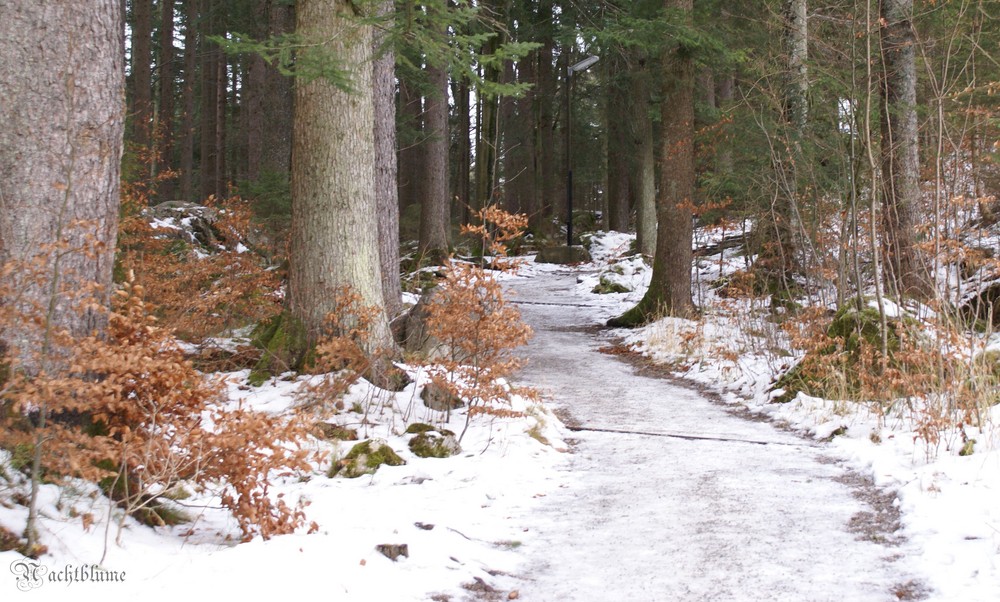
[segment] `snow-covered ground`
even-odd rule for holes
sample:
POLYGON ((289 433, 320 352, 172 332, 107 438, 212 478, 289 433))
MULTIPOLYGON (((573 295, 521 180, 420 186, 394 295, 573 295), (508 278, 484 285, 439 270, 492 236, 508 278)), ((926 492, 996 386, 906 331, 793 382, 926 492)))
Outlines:
MULTIPOLYGON (((69 595, 81 599, 279 599, 284 595, 309 591, 322 593, 323 599, 364 601, 461 599, 482 583, 492 582, 496 573, 517 571, 521 557, 511 552, 525 536, 522 518, 534 512, 539 500, 555 487, 556 467, 565 463, 565 444, 561 440, 557 419, 535 404, 519 403, 528 416, 515 419, 474 418, 459 455, 444 459, 415 457, 407 447, 406 423, 427 422, 461 432, 465 413, 455 412, 448 424, 443 413, 426 408, 417 396, 419 382, 396 394, 373 390, 365 383, 356 385, 344 405, 368 406, 370 426, 364 427, 362 414, 346 411, 335 417, 337 422, 358 430, 360 438, 381 437, 408 462, 403 466, 382 466, 374 475, 351 479, 325 477, 331 458, 343 456, 353 443, 311 442, 330 459, 304 480, 283 480, 271 493, 308 501, 307 517, 319 525, 318 533, 300 533, 239 544, 239 529, 208 491, 182 501, 194 523, 157 530, 128 521, 118 546, 115 524, 106 532, 108 506, 93 486, 43 486, 41 536, 50 553, 40 559, 40 587, 32 587, 19 554, 1 552, 0 599, 66 600, 69 595), (379 544, 407 544, 409 556, 391 560, 375 549, 379 544), (95 584, 94 563, 108 572, 95 584), (531 429, 550 443, 546 446, 528 434, 531 429), (18 592, 19 581, 30 593, 18 592)), ((293 404, 300 381, 273 380, 257 390, 238 385, 247 375, 235 372, 230 396, 263 411, 279 413, 293 404)), ((0 478, 0 525, 19 533, 27 515, 24 507, 11 503, 16 486, 0 478)))
MULTIPOLYGON (((903 421, 879 420, 858 406, 800 396, 790 404, 769 404, 769 384, 796 359, 767 352, 768 324, 725 304, 703 284, 744 265, 735 253, 698 259, 696 299, 707 312, 700 322, 666 319, 636 331, 601 331, 598 325, 637 302, 650 274, 638 258, 625 258, 631 238, 611 233, 595 242, 595 263, 573 269, 531 264, 508 283, 537 336, 523 353, 532 362, 520 377, 550 395, 546 402, 580 432, 569 432, 545 406, 518 401, 525 418, 474 418, 459 455, 447 459, 418 458, 409 451, 404 430, 409 422, 443 423, 445 414, 426 408, 418 396, 422 379, 395 395, 357 384, 335 421, 388 442, 408 463, 356 479, 328 478, 325 470, 353 444, 311 441, 324 458, 307 478, 279 480, 272 492, 310 502, 305 512, 320 530, 237 544, 239 528, 209 490, 180 501, 194 522, 171 528, 149 528, 128 521, 118 545, 114 525, 107 529, 108 504, 92 485, 42 488, 42 537, 50 552, 40 560, 42 585, 22 594, 15 573, 0 578, 0 599, 125 599, 168 600, 253 595, 254 599, 317 591, 324 599, 368 601, 399 600, 890 600, 902 597, 986 602, 1000 598, 1000 453, 995 429, 978 434, 974 455, 959 458, 954 440, 929 451, 903 421), (638 373, 635 367, 597 349, 621 338, 706 392, 638 373), (407 544, 409 556, 392 561, 375 549, 380 544, 407 544), (592 292, 603 276, 632 292, 599 295, 592 292), (94 563, 124 579, 93 583, 94 563), (770 421, 752 421, 726 411, 743 407, 770 421), (65 582, 74 571, 92 582, 65 582), (903 512, 897 533, 893 507, 903 512)), ((293 405, 300 381, 276 379, 255 390, 238 385, 247 375, 235 372, 230 398, 276 414, 293 405)), ((0 525, 18 533, 24 526, 23 478, 9 467, 0 478, 0 525)), ((16 552, 2 552, 0 566, 26 571, 16 552)), ((458 410, 444 426, 459 433, 466 417, 458 410)), ((989 425, 1000 423, 996 407, 989 425)))
MULTIPOLYGON (((825 454, 843 461, 860 474, 870 476, 877 485, 895 496, 893 503, 902 513, 900 533, 908 542, 904 551, 907 565, 928 588, 927 597, 934 600, 1000 600, 1000 407, 988 409, 984 429, 964 428, 964 438, 976 440, 973 455, 958 456, 965 440, 958 429, 945 430, 939 443, 929 446, 905 415, 874 416, 866 405, 814 398, 801 393, 788 404, 771 404, 773 381, 796 361, 786 353, 773 353, 771 343, 782 336, 772 324, 736 302, 718 298, 707 284, 744 266, 745 259, 733 250, 720 255, 695 260, 696 301, 705 313, 699 321, 667 318, 635 331, 617 331, 609 333, 655 361, 670 365, 675 375, 719 392, 723 401, 804 433, 817 442, 822 441, 825 454)), ((633 259, 625 257, 629 241, 626 235, 611 233, 598 239, 592 273, 579 277, 574 294, 581 300, 598 297, 590 292, 602 277, 613 278, 635 290, 629 293, 601 295, 604 311, 597 319, 618 315, 640 299, 649 280, 649 270, 632 271, 633 259), (608 264, 629 266, 624 270, 607 268, 608 264)), ((711 242, 710 233, 702 243, 711 242)))

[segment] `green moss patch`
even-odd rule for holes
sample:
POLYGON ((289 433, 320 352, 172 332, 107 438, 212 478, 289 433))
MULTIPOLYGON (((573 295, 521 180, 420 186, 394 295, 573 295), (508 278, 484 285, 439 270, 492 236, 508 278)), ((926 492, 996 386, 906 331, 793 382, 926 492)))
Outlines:
POLYGON ((405 433, 410 434, 420 434, 437 430, 433 426, 423 423, 413 423, 407 427, 405 433))
POLYGON ((424 458, 446 458, 461 452, 461 448, 453 432, 448 429, 431 429, 416 434, 409 442, 409 448, 416 456, 424 458))
MULTIPOLYGON (((876 308, 865 306, 859 309, 856 303, 848 303, 836 312, 825 332, 830 343, 811 352, 797 365, 782 376, 775 385, 774 389, 784 389, 783 393, 772 401, 779 403, 791 401, 800 391, 812 396, 832 399, 854 399, 861 395, 861 377, 868 369, 863 363, 864 357, 880 359, 883 355, 883 327, 879 312, 876 308)), ((918 338, 917 322, 909 318, 887 318, 886 323, 885 339, 887 356, 885 365, 891 368, 903 368, 896 357, 902 346, 901 333, 909 331, 912 338, 918 338)), ((887 387, 882 393, 886 400, 897 396, 896 392, 887 387)))
POLYGON ((595 294, 601 294, 624 293, 631 292, 631 289, 602 275, 598 284, 590 291, 595 294))
POLYGON ((340 476, 347 478, 356 478, 368 474, 374 474, 381 465, 397 466, 407 464, 386 442, 379 440, 368 440, 357 444, 341 459, 335 462, 328 473, 329 477, 340 476))

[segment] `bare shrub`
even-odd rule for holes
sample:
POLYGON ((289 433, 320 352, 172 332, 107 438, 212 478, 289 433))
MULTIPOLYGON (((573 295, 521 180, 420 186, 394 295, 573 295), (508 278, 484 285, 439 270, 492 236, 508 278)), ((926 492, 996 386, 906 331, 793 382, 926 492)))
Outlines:
POLYGON ((30 446, 39 460, 32 468, 32 480, 74 477, 104 483, 108 492, 129 515, 143 511, 148 522, 157 522, 157 501, 184 480, 208 486, 222 481, 222 502, 235 516, 246 540, 258 534, 265 538, 294 530, 304 522, 302 511, 270 498, 268 491, 274 476, 311 469, 306 452, 296 446, 306 435, 301 423, 244 409, 227 409, 222 380, 206 378, 187 361, 170 331, 156 326, 151 306, 143 301, 144 289, 131 280, 124 289, 116 291, 106 334, 73 339, 65 332, 57 333, 69 355, 57 364, 40 357, 38 370, 24 370, 16 356, 8 355, 9 377, 1 392, 6 427, 0 434, 2 447, 30 446))
POLYGON ((448 352, 427 367, 432 382, 452 395, 467 401, 470 405, 465 427, 459 438, 463 437, 468 428, 470 419, 477 414, 505 417, 521 415, 510 407, 514 395, 534 396, 532 390, 513 388, 508 379, 522 363, 511 354, 513 350, 526 343, 531 334, 530 328, 520 320, 520 311, 507 303, 496 273, 516 269, 517 261, 507 257, 507 244, 518 238, 527 225, 527 218, 522 215, 513 215, 494 207, 487 207, 477 213, 482 224, 462 228, 464 233, 479 238, 485 251, 492 254, 491 271, 479 265, 452 259, 448 262, 440 292, 428 306, 428 330, 448 352))

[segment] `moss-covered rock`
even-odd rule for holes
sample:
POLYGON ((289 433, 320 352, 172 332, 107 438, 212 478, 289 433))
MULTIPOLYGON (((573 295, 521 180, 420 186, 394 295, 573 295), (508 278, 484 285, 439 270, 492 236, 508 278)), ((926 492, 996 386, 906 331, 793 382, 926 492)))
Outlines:
MULTIPOLYGON (((826 332, 831 339, 839 339, 844 341, 844 350, 853 354, 858 353, 862 348, 869 347, 880 350, 882 346, 882 323, 878 309, 870 306, 866 306, 859 310, 856 304, 849 303, 839 309, 836 313, 826 332)), ((886 332, 887 349, 890 355, 898 351, 900 347, 900 340, 897 329, 902 323, 897 319, 887 319, 888 328, 886 332)))
POLYGON ((445 429, 431 429, 415 435, 408 444, 411 451, 420 458, 445 458, 459 453, 461 448, 453 432, 445 429))
POLYGON ((384 441, 376 439, 361 442, 355 445, 344 457, 333 464, 328 474, 329 477, 340 476, 347 478, 356 478, 368 474, 374 474, 381 465, 397 466, 403 465, 407 463, 384 441))
POLYGON ((405 434, 419 434, 437 430, 433 426, 425 423, 413 423, 406 428, 405 434))
MULTIPOLYGON (((877 358, 882 358, 883 340, 882 322, 878 309, 867 305, 859 309, 857 303, 851 302, 840 308, 825 331, 830 343, 811 352, 798 364, 779 378, 772 390, 783 389, 783 393, 774 398, 772 402, 781 403, 792 401, 800 391, 816 397, 833 398, 854 398, 860 389, 859 376, 866 369, 860 364, 864 354, 873 354, 877 358)), ((909 318, 887 318, 885 335, 888 366, 894 367, 898 366, 895 356, 901 347, 901 333, 905 329, 915 330, 916 322, 909 318)), ((889 398, 893 396, 893 392, 887 389, 884 394, 889 398)))
POLYGON ((603 274, 600 278, 599 283, 592 289, 592 293, 597 294, 601 294, 624 293, 631 292, 631 289, 618 282, 615 281, 603 274))
POLYGON ((463 407, 465 402, 446 388, 434 382, 429 382, 423 389, 420 396, 426 407, 438 411, 445 412, 463 407))

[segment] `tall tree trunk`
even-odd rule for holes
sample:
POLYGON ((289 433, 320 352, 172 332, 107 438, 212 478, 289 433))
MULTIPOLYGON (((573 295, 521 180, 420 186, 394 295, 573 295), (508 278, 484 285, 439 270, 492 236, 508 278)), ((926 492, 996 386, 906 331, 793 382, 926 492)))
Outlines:
POLYGON ((204 0, 184 0, 186 17, 184 44, 184 81, 183 85, 180 136, 181 140, 180 159, 180 198, 185 201, 192 201, 195 195, 194 170, 195 131, 194 124, 196 106, 197 54, 200 6, 204 0))
POLYGON ((555 129, 556 75, 553 69, 554 42, 553 5, 552 0, 540 0, 538 16, 540 32, 539 43, 543 44, 538 51, 536 106, 535 110, 536 152, 536 169, 537 179, 536 188, 540 196, 538 204, 540 210, 537 220, 532 222, 532 227, 538 230, 544 222, 547 226, 551 226, 551 220, 557 213, 561 197, 559 193, 560 187, 559 152, 555 140, 555 129))
MULTIPOLYGON (((18 307, 48 308, 48 314, 42 317, 56 329, 66 328, 73 336, 85 336, 104 327, 103 313, 84 309, 70 299, 95 283, 103 288, 99 295, 105 301, 109 298, 118 222, 120 161, 122 156, 124 117, 124 63, 121 8, 118 0, 76 0, 56 3, 0 3, 0 88, 5 92, 0 111, 0 209, 0 266, 12 260, 19 263, 14 275, 4 275, 2 285, 9 285, 14 277, 30 269, 29 262, 55 243, 66 242, 68 247, 46 257, 41 282, 28 282, 18 290, 18 307)), ((26 361, 39 351, 40 336, 34 323, 10 324, 2 338, 26 361)))
POLYGON ((207 36, 214 35, 217 16, 215 14, 216 0, 202 0, 199 45, 201 58, 200 123, 199 131, 200 151, 200 160, 199 165, 201 198, 203 199, 216 194, 218 162, 217 149, 218 85, 217 79, 218 73, 219 54, 217 44, 208 40, 207 36))
POLYGON ((788 61, 785 81, 784 104, 785 119, 799 135, 806 129, 808 117, 808 96, 809 88, 807 63, 808 59, 808 23, 807 0, 786 0, 784 19, 784 43, 788 61))
MULTIPOLYGON (((692 207, 695 175, 694 166, 694 68, 690 50, 676 43, 666 50, 663 61, 662 104, 663 137, 662 146, 660 188, 657 204, 657 241, 650 286, 645 295, 638 305, 621 316, 609 321, 610 326, 631 326, 645 322, 662 312, 682 316, 690 314, 693 308, 691 291, 692 239, 692 207)), ((667 10, 682 11, 690 21, 692 10, 692 0, 665 0, 667 10)))
MULTIPOLYGON (((496 169, 499 135, 500 97, 478 94, 478 101, 480 114, 477 132, 477 142, 475 172, 475 189, 472 200, 472 210, 477 211, 485 206, 496 203, 496 182, 497 176, 496 169)), ((492 55, 506 40, 503 32, 485 41, 482 47, 483 55, 492 55)), ((492 82, 500 81, 501 71, 494 65, 488 64, 483 67, 483 79, 492 82)), ((482 4, 484 10, 500 13, 499 0, 486 0, 482 4)))
MULTIPOLYGON (((15 261, 15 271, 3 273, 0 289, 16 292, 16 298, 0 299, 8 309, 25 312, 31 317, 6 324, 0 336, 26 372, 45 371, 55 376, 64 362, 67 344, 50 335, 63 329, 78 338, 105 330, 105 313, 87 309, 83 298, 97 284, 99 300, 106 304, 109 299, 118 222, 120 166, 122 156, 125 106, 123 18, 120 0, 78 0, 59 2, 0 2, 0 90, 5 91, 0 107, 0 253, 0 265, 15 261), (29 274, 36 259, 40 274, 29 274)), ((40 431, 34 442, 31 495, 25 532, 28 550, 38 550, 38 501, 44 438, 40 431)), ((46 403, 40 399, 31 421, 44 428, 47 417, 46 403)))
POLYGON ((608 229, 620 232, 628 232, 633 193, 631 189, 631 162, 634 146, 631 142, 630 125, 631 117, 627 108, 630 103, 638 100, 629 98, 630 92, 625 71, 624 58, 612 55, 609 59, 609 68, 608 101, 606 105, 607 135, 607 192, 608 204, 607 221, 608 229))
MULTIPOLYGON (((375 55, 373 70, 374 99, 375 188, 381 282, 384 302, 388 316, 394 319, 402 310, 400 267, 399 210, 397 191, 395 89, 395 55, 383 32, 379 28, 373 37, 373 51, 375 55)), ((381 0, 377 8, 378 16, 388 19, 394 8, 392 0, 381 0)))
POLYGON ((882 0, 880 4, 881 30, 881 51, 884 73, 882 81, 883 100, 881 125, 882 135, 881 150, 882 168, 884 268, 887 282, 897 294, 923 299, 932 297, 934 286, 927 265, 916 244, 916 210, 920 200, 919 179, 918 134, 916 107, 915 35, 912 28, 913 0, 882 0))
MULTIPOLYGON (((500 99, 499 107, 498 138, 500 142, 500 149, 498 164, 503 179, 502 196, 502 206, 505 211, 515 213, 519 212, 520 202, 517 187, 517 180, 522 174, 524 166, 519 164, 524 158, 520 156, 522 149, 520 142, 516 120, 516 114, 517 106, 516 99, 511 96, 505 96, 500 99)), ((502 83, 513 83, 516 79, 514 61, 506 61, 503 68, 502 83)))
POLYGON ((386 315, 380 273, 376 192, 372 47, 372 26, 356 19, 350 0, 300 0, 296 7, 297 33, 350 66, 354 93, 344 92, 323 79, 296 82, 292 166, 292 240, 289 276, 289 308, 293 316, 302 321, 312 342, 321 334, 326 315, 339 309, 336 303, 339 289, 346 286, 359 295, 363 303, 375 309, 368 349, 395 348, 386 315))
POLYGON ((215 163, 214 193, 217 198, 223 198, 227 191, 227 137, 226 127, 227 123, 228 93, 229 84, 228 75, 228 59, 219 49, 215 51, 216 56, 215 65, 216 72, 215 81, 216 88, 215 99, 215 110, 216 114, 215 121, 214 151, 215 163))
MULTIPOLYGON (((288 174, 291 161, 293 100, 293 83, 291 78, 281 74, 276 65, 268 65, 265 78, 264 110, 267 117, 261 138, 262 150, 260 161, 260 169, 264 173, 288 174)), ((290 2, 276 2, 272 0, 269 15, 269 35, 276 36, 293 32, 295 27, 295 5, 290 2)))
MULTIPOLYGON (((734 97, 735 79, 734 73, 730 70, 718 79, 716 97, 719 108, 724 114, 731 111, 734 97)), ((727 179, 733 175, 733 155, 730 141, 727 137, 717 150, 716 161, 716 170, 719 175, 727 179)), ((723 10, 723 19, 728 14, 723 10)))
POLYGON ((455 194, 458 204, 456 215, 461 216, 462 223, 469 223, 471 219, 469 212, 471 197, 471 168, 472 164, 471 149, 471 134, 470 83, 463 77, 457 82, 456 107, 456 118, 458 127, 456 157, 456 177, 455 194))
MULTIPOLYGON (((292 80, 281 74, 277 65, 270 64, 257 55, 248 57, 243 120, 247 142, 247 180, 256 181, 264 174, 285 174, 290 168, 292 116, 292 80)), ((259 38, 268 38, 291 32, 294 27, 294 6, 274 0, 257 0, 254 11, 257 28, 254 35, 259 38)))
POLYGON ((784 84, 782 119, 786 134, 785 151, 779 150, 774 158, 777 177, 777 192, 772 210, 774 237, 769 247, 762 250, 762 258, 758 261, 785 287, 790 286, 792 274, 801 268, 796 256, 800 246, 795 240, 801 232, 798 198, 800 187, 798 182, 803 165, 802 144, 808 117, 808 20, 806 0, 786 0, 783 17, 783 36, 787 65, 784 84))
MULTIPOLYGON (((258 181, 261 174, 261 165, 264 148, 262 142, 265 123, 270 116, 265 107, 268 63, 259 54, 253 54, 247 58, 243 119, 242 128, 247 147, 247 180, 258 181)), ((251 31, 251 35, 257 39, 265 39, 270 37, 268 23, 272 0, 256 0, 252 8, 255 26, 251 31)))
POLYGON ((399 101, 398 120, 399 139, 397 183, 399 204, 401 210, 420 202, 422 198, 423 163, 421 146, 424 141, 422 99, 414 84, 402 73, 399 78, 399 101))
POLYGON ((807 74, 808 24, 806 0, 785 0, 781 19, 783 51, 786 62, 782 85, 781 131, 771 157, 775 179, 769 220, 761 230, 761 246, 755 268, 769 282, 783 289, 791 286, 793 274, 801 271, 801 265, 797 258, 801 229, 798 206, 800 172, 803 168, 802 142, 808 116, 807 94, 809 85, 807 74))
POLYGON ((646 60, 639 59, 639 68, 630 76, 632 97, 631 105, 632 117, 632 132, 636 161, 633 184, 635 191, 637 246, 641 254, 651 257, 655 255, 657 230, 655 153, 648 81, 650 76, 646 60))
MULTIPOLYGON (((488 96, 480 94, 478 98, 480 111, 479 126, 477 130, 477 140, 475 174, 475 190, 472 200, 472 210, 477 211, 483 207, 494 203, 496 173, 495 172, 497 152, 498 136, 499 99, 495 96, 488 96)), ((484 79, 491 81, 497 81, 499 73, 496 68, 488 66, 484 68, 484 79)), ((496 48, 495 38, 485 44, 484 53, 491 54, 496 48)))
MULTIPOLYGON (((175 111, 174 100, 175 96, 174 75, 174 0, 161 0, 159 82, 159 116, 156 134, 158 142, 158 164, 160 172, 172 172, 175 164, 173 157, 175 111)), ((172 174, 160 179, 157 190, 157 198, 162 201, 173 200, 176 188, 176 179, 172 174)))
POLYGON ((497 135, 498 99, 494 97, 481 97, 479 101, 481 115, 477 143, 475 173, 475 190, 472 200, 472 210, 476 211, 494 202, 497 135))
POLYGON ((434 263, 441 263, 448 254, 448 233, 450 218, 450 208, 448 166, 449 137, 448 132, 448 74, 443 67, 431 65, 427 69, 430 92, 426 97, 425 133, 426 139, 422 146, 425 162, 425 185, 422 190, 420 232, 418 251, 420 256, 434 263))
MULTIPOLYGON (((732 68, 728 68, 716 80, 717 89, 716 94, 717 105, 724 117, 732 111, 735 85, 735 74, 732 68)), ((728 181, 733 175, 733 156, 731 144, 731 137, 726 136, 717 150, 716 157, 716 172, 724 181, 728 181)), ((722 7, 720 17, 723 27, 728 27, 731 21, 730 11, 722 7)))
POLYGON ((702 102, 709 108, 713 110, 718 108, 717 103, 715 81, 714 73, 711 68, 703 68, 697 77, 697 86, 702 95, 702 102))
MULTIPOLYGON (((536 92, 533 87, 528 89, 522 97, 516 100, 516 112, 517 118, 516 129, 519 151, 516 165, 515 184, 519 201, 518 211, 537 221, 540 211, 539 196, 537 185, 536 161, 537 149, 535 139, 535 134, 531 128, 536 92)), ((536 81, 537 57, 533 55, 519 62, 519 81, 531 85, 536 81)))
POLYGON ((550 164, 552 178, 547 182, 551 188, 550 201, 551 205, 552 226, 558 230, 560 224, 566 225, 567 213, 567 172, 569 168, 569 164, 565 146, 562 142, 565 138, 567 121, 565 96, 569 80, 567 74, 570 63, 568 49, 562 48, 556 62, 555 75, 558 84, 553 84, 553 102, 552 141, 554 145, 550 152, 552 160, 550 164))
POLYGON ((152 101, 151 62, 152 20, 153 0, 135 0, 133 4, 134 26, 131 44, 131 63, 133 83, 133 139, 136 145, 142 149, 148 149, 151 145, 152 101))

